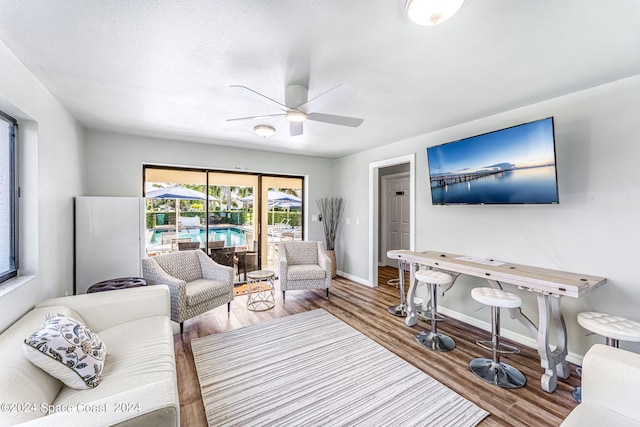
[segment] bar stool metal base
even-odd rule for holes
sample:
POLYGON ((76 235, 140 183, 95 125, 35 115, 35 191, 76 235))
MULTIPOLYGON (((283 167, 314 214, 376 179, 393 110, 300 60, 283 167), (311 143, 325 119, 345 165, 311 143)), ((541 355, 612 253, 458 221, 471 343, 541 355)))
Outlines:
POLYGON ((581 394, 582 396, 581 387, 582 386, 577 386, 572 392, 572 396, 577 403, 581 403, 582 399, 581 394))
POLYGON ((456 346, 455 341, 450 337, 440 333, 436 333, 424 331, 415 335, 415 341, 419 344, 429 349, 436 351, 444 352, 453 350, 456 346))
POLYGON ((395 316, 402 317, 406 317, 407 315, 406 305, 404 304, 398 304, 400 305, 391 306, 388 308, 388 312, 393 315, 395 316))
POLYGON ((471 371, 487 382, 497 385, 503 388, 518 388, 523 387, 526 383, 526 378, 519 370, 505 363, 501 362, 496 363, 492 359, 484 358, 475 358, 469 364, 471 371))

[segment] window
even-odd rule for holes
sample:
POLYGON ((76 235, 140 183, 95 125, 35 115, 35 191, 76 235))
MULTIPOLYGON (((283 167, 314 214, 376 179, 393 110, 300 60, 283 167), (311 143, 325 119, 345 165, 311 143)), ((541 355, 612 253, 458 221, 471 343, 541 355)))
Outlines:
POLYGON ((18 196, 17 187, 17 146, 16 142, 17 128, 16 120, 0 111, 0 283, 17 276, 18 264, 18 196))

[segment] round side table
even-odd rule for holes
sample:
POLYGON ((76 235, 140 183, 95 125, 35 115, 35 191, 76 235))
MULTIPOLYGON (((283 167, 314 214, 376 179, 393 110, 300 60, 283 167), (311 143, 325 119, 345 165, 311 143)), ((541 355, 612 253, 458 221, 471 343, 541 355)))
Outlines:
POLYGON ((274 280, 275 274, 273 271, 265 270, 258 270, 247 273, 247 309, 254 311, 263 311, 271 309, 275 306, 275 295, 274 280))

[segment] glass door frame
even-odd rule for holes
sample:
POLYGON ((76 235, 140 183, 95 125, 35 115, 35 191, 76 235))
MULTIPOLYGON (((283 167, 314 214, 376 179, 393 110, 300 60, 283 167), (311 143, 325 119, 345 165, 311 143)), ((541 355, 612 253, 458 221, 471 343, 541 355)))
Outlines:
MULTIPOLYGON (((257 187, 253 202, 254 228, 257 232, 256 236, 258 243, 258 268, 263 268, 267 263, 268 251, 267 247, 268 239, 268 187, 263 187, 263 179, 266 181, 284 179, 293 179, 300 180, 301 200, 300 214, 301 218, 300 225, 300 232, 302 241, 306 238, 305 221, 306 191, 306 176, 302 175, 295 175, 216 169, 185 167, 157 165, 153 164, 142 164, 142 194, 144 198, 146 194, 145 188, 146 184, 147 169, 151 169, 171 171, 176 173, 185 172, 194 172, 203 173, 205 178, 205 193, 209 195, 210 179, 209 173, 232 175, 244 175, 255 176, 257 179, 257 187), (266 222, 263 222, 264 216, 264 212, 266 212, 266 222), (267 199, 267 206, 262 206, 267 199), (261 199, 256 203, 256 197, 261 199)), ((209 215, 210 213, 208 199, 204 202, 205 208, 205 234, 207 242, 209 238, 209 215)))

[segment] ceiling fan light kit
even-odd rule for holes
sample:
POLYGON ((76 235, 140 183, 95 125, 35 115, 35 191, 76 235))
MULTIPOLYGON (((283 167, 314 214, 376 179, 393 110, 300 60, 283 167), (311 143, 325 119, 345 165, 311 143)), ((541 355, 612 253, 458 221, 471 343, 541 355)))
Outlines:
POLYGON ((432 26, 444 22, 453 16, 461 7, 464 1, 465 0, 406 0, 405 6, 409 17, 412 21, 420 25, 427 26, 432 26))
POLYGON ((256 134, 264 138, 270 137, 271 136, 275 133, 276 129, 273 126, 262 124, 258 125, 256 125, 253 129, 256 134))
POLYGON ((303 122, 307 119, 307 115, 304 112, 296 110, 294 110, 286 113, 286 119, 290 122, 303 122))
MULTIPOLYGON (((289 123, 290 136, 303 135, 303 122, 308 120, 349 127, 358 127, 364 119, 321 113, 317 112, 346 99, 354 94, 353 89, 347 85, 341 84, 319 95, 308 101, 308 88, 301 85, 289 85, 285 87, 285 104, 281 103, 245 86, 231 85, 230 88, 249 97, 253 98, 282 111, 282 113, 229 119, 226 121, 237 121, 263 119, 269 117, 285 117, 289 123)), ((265 137, 271 136, 276 129, 268 125, 256 125, 253 130, 258 134, 265 137)))

